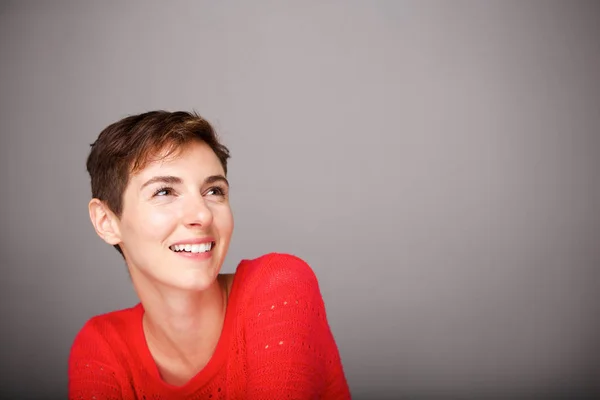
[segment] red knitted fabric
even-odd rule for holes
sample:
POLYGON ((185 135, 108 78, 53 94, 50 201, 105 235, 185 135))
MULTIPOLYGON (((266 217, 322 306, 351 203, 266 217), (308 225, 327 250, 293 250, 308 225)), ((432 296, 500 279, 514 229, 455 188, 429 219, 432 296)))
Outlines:
POLYGON ((222 333, 213 355, 206 367, 183 386, 173 386, 163 381, 147 346, 142 327, 143 307, 139 304, 132 308, 97 316, 89 320, 75 338, 69 361, 69 399, 111 399, 279 399, 349 399, 350 395, 338 350, 327 320, 323 301, 315 274, 305 262, 295 256, 271 253, 253 260, 244 260, 239 264, 231 290, 222 333))

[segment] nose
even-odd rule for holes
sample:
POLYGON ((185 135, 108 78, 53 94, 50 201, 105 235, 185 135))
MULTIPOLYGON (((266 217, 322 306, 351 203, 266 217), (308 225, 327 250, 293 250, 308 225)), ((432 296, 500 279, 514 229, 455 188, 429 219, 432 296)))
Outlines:
POLYGON ((200 227, 205 228, 211 225, 213 220, 213 216, 212 212, 201 195, 197 195, 189 198, 186 204, 184 217, 185 225, 191 227, 200 227))

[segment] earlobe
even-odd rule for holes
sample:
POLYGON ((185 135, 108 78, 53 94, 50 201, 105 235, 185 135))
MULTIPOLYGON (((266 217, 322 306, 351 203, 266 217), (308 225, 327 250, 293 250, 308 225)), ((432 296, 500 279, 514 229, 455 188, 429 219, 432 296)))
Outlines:
POLYGON ((113 245, 121 243, 120 232, 117 218, 107 206, 103 202, 95 198, 89 202, 88 208, 91 221, 98 235, 107 243, 113 245))

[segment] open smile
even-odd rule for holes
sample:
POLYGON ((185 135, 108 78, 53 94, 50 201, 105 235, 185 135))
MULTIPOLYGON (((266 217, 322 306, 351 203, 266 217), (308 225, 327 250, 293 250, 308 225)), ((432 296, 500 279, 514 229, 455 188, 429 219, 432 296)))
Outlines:
POLYGON ((197 244, 181 244, 173 245, 168 248, 173 251, 179 253, 206 253, 211 251, 215 245, 215 241, 210 241, 212 242, 208 242, 197 244))

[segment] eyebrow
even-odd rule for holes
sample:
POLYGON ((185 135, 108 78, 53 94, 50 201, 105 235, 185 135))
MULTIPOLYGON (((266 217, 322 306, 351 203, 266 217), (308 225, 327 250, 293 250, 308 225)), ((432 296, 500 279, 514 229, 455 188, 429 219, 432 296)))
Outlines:
MULTIPOLYGON (((176 184, 180 184, 184 181, 180 178, 175 176, 155 176, 150 179, 143 184, 140 189, 141 190, 148 186, 152 184, 159 183, 172 184, 172 185, 176 184)), ((229 183, 225 176, 221 175, 213 175, 208 177, 204 180, 204 184, 211 184, 220 181, 225 183, 229 188, 229 183)))
POLYGON ((224 182, 229 188, 229 183, 225 176, 221 175, 212 175, 214 176, 210 176, 205 179, 204 184, 210 184, 221 181, 222 182, 224 182))

